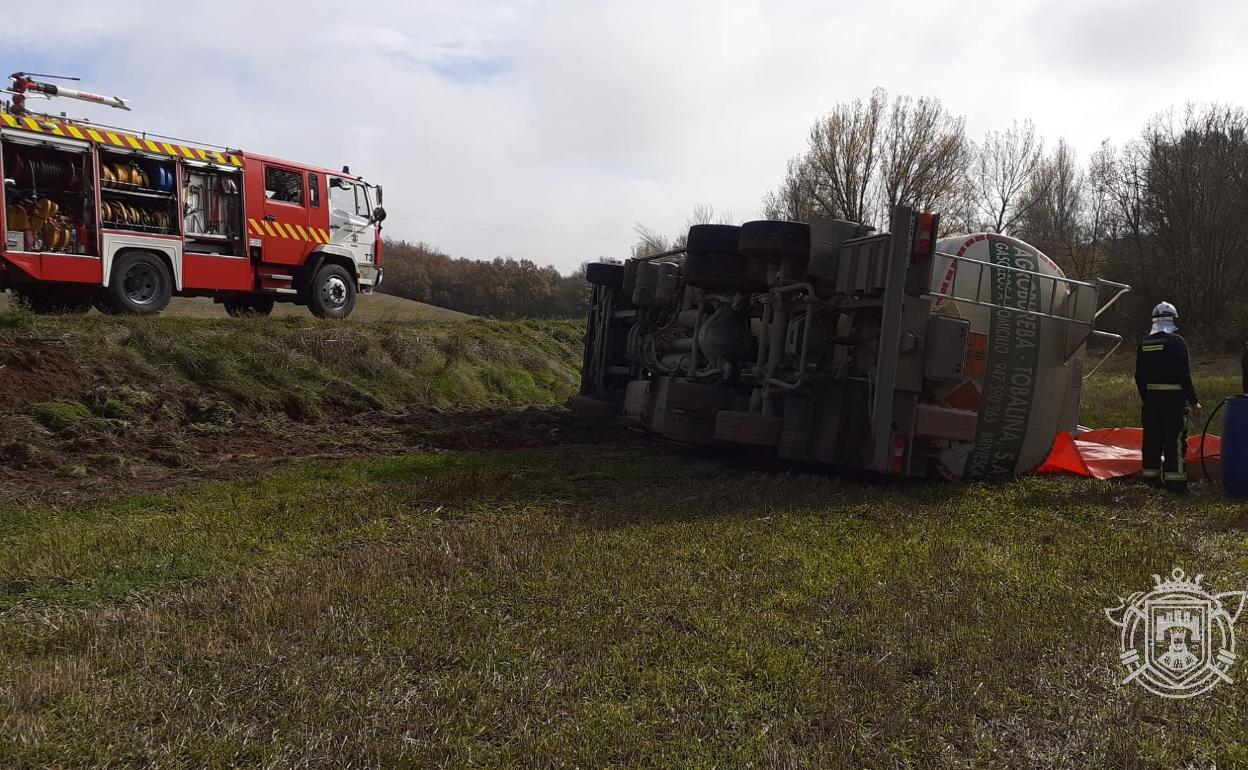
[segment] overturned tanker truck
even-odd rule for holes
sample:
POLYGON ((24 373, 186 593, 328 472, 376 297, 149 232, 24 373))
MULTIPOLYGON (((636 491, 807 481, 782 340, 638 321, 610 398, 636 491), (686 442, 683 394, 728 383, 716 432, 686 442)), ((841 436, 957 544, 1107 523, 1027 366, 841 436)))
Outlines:
POLYGON ((887 234, 847 220, 817 219, 813 222, 757 221, 738 226, 703 224, 690 228, 684 249, 631 259, 623 264, 592 263, 586 271, 592 290, 578 410, 614 415, 676 442, 701 445, 749 445, 791 460, 896 476, 971 479, 1029 471, 1044 461, 1058 432, 1076 429, 1087 342, 1096 337, 1116 350, 1121 337, 1096 328, 1097 319, 1130 288, 1117 282, 1071 280, 1039 250, 1008 236, 987 233, 937 239, 939 216, 896 206, 887 234))

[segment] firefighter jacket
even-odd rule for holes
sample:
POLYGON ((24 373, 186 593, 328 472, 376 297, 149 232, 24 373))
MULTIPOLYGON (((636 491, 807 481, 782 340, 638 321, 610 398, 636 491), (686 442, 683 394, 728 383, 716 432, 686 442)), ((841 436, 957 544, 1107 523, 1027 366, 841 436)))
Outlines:
POLYGON ((1194 405, 1200 403, 1192 381, 1188 350, 1184 338, 1176 333, 1158 332, 1145 337, 1138 346, 1135 379, 1136 385, 1142 399, 1148 395, 1163 392, 1182 393, 1187 403, 1194 405))

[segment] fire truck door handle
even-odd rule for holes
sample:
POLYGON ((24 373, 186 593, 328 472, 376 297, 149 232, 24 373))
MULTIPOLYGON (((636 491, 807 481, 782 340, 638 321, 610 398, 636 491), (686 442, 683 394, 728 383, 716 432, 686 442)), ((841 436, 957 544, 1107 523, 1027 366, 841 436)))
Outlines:
POLYGON ((277 220, 276 219, 275 215, 269 214, 263 217, 264 220, 271 222, 275 222, 277 220))

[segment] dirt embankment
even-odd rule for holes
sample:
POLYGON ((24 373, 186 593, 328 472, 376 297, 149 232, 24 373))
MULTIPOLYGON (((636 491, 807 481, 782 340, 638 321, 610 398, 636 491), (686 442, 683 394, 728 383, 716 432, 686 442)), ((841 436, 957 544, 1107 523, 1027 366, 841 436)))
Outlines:
POLYGON ((232 477, 258 465, 298 460, 461 449, 501 449, 599 441, 608 429, 579 420, 560 408, 576 388, 580 330, 574 322, 393 322, 332 324, 296 319, 225 321, 190 319, 35 318, 0 314, 0 498, 65 503, 124 491, 153 490, 191 481, 232 477))

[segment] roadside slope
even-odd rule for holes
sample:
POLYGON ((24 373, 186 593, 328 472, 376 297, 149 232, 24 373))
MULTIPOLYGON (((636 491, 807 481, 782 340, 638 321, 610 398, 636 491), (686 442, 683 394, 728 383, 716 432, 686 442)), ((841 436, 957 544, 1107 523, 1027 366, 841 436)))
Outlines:
POLYGON ((277 459, 393 445, 406 449, 412 415, 473 410, 514 410, 561 405, 575 391, 580 360, 580 328, 576 322, 412 321, 393 319, 339 323, 294 317, 253 320, 162 317, 152 319, 97 316, 45 318, 0 313, 0 365, 4 383, 0 406, 0 481, 51 473, 70 479, 94 475, 133 477, 152 467, 184 467, 242 452, 277 459))

